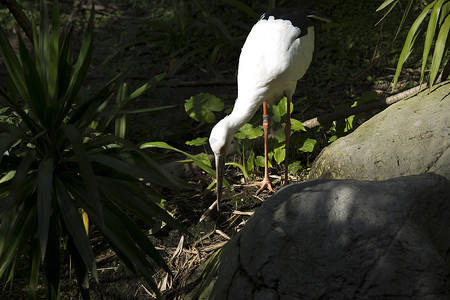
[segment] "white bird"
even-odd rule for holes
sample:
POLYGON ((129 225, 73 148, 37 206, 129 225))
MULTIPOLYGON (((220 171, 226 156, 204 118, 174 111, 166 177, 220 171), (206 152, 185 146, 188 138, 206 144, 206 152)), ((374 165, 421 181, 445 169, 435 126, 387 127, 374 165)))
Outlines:
POLYGON ((209 142, 215 156, 217 200, 210 206, 209 210, 213 208, 216 202, 218 211, 222 192, 222 185, 225 161, 230 145, 235 133, 246 123, 250 120, 262 103, 263 105, 263 121, 265 152, 265 172, 263 181, 254 185, 262 186, 257 193, 266 188, 273 191, 268 174, 267 149, 268 121, 267 106, 280 100, 285 95, 287 99, 287 111, 285 132, 286 136, 286 177, 287 173, 289 138, 291 130, 290 125, 290 105, 298 80, 304 76, 312 60, 314 48, 314 20, 319 20, 329 22, 333 19, 317 11, 288 8, 273 8, 263 14, 259 20, 252 28, 242 48, 239 61, 237 81, 238 87, 238 95, 232 112, 214 126, 210 135, 209 142))

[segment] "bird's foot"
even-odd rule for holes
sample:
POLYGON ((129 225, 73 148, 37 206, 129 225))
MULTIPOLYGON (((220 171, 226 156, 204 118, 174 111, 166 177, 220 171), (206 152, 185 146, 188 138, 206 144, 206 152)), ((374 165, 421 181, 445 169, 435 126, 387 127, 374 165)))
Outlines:
POLYGON ((269 178, 264 178, 261 182, 257 182, 252 184, 244 185, 248 187, 254 186, 258 186, 261 187, 257 190, 256 195, 257 195, 262 192, 262 191, 266 189, 270 191, 270 192, 274 192, 274 189, 273 189, 269 178))

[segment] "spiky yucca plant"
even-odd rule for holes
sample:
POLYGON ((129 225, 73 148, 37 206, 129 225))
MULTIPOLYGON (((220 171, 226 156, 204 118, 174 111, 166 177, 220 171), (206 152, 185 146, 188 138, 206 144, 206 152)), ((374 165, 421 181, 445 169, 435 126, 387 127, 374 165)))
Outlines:
MULTIPOLYGON (((72 36, 70 32, 60 34, 58 1, 54 1, 51 25, 48 16, 47 1, 41 0, 39 30, 34 26, 34 51, 29 51, 19 35, 19 54, 15 53, 4 32, 0 29, 0 52, 9 74, 8 85, 0 88, 0 103, 16 117, 14 122, 0 122, 0 280, 12 281, 19 261, 25 258, 30 261, 29 284, 30 298, 35 298, 39 273, 43 271, 48 299, 59 298, 61 261, 65 247, 72 258, 83 298, 89 298, 89 273, 98 281, 93 251, 83 223, 82 212, 86 212, 90 221, 103 236, 110 246, 130 269, 147 280, 153 290, 158 291, 152 279, 152 261, 169 272, 168 267, 147 237, 134 222, 130 214, 150 224, 157 219, 182 230, 182 226, 157 204, 162 196, 150 187, 157 185, 171 187, 178 185, 178 181, 167 173, 148 155, 131 142, 113 135, 99 132, 92 138, 92 125, 111 121, 111 115, 106 109, 106 105, 114 93, 115 78, 90 98, 75 106, 75 99, 80 97, 80 90, 89 67, 93 49, 94 12, 92 12, 83 39, 81 49, 76 60, 72 51, 72 36)), ((146 85, 128 97, 134 97, 145 90, 146 85)))

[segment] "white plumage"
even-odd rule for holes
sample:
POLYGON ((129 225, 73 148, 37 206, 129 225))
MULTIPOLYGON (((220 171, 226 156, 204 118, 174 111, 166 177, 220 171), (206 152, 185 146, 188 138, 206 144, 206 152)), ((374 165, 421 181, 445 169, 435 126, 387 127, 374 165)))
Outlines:
POLYGON ((313 11, 277 8, 266 12, 251 30, 242 48, 238 69, 238 95, 232 112, 216 124, 212 130, 209 141, 216 158, 217 200, 218 210, 220 200, 222 184, 224 162, 234 135, 241 127, 251 119, 262 103, 272 104, 278 101, 285 95, 290 102, 294 93, 298 79, 302 78, 306 72, 312 60, 314 45, 314 35, 313 18, 327 21, 331 21, 327 16, 313 11))

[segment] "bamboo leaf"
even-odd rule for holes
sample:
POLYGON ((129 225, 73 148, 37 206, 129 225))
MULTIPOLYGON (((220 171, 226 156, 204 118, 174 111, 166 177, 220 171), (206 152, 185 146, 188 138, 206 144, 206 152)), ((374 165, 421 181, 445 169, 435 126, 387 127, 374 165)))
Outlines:
MULTIPOLYGON (((392 4, 391 7, 385 13, 382 18, 374 25, 377 26, 388 15, 389 15, 390 12, 392 11, 392 9, 395 7, 399 0, 395 0, 395 3, 392 4)), ((391 0, 387 0, 387 1, 391 1, 391 0)), ((393 2, 394 0, 392 0, 393 2)), ((377 11, 380 10, 379 9, 377 11)), ((384 8, 384 7, 383 7, 384 8)))
POLYGON ((438 0, 434 6, 433 7, 429 21, 426 34, 422 59, 421 76, 419 85, 420 84, 422 84, 423 79, 426 65, 428 60, 428 56, 431 49, 433 40, 435 35, 435 31, 437 27, 438 20, 443 2, 443 0, 438 0))
POLYGON ((391 3, 395 1, 394 5, 395 4, 399 1, 397 0, 385 0, 377 9, 376 11, 379 11, 383 9, 387 6, 391 4, 391 3))
POLYGON ((408 5, 407 5, 402 17, 401 21, 398 28, 397 32, 394 38, 394 40, 395 40, 402 29, 405 21, 406 21, 407 18, 414 2, 416 0, 409 0, 408 5))
POLYGON ((425 18, 427 14, 434 4, 434 2, 425 7, 425 8, 421 13, 416 19, 412 25, 409 31, 400 55, 396 70, 394 77, 393 88, 394 90, 404 63, 408 57, 410 53, 416 37, 417 37, 419 27, 425 18))
POLYGON ((447 40, 450 27, 450 15, 448 15, 445 20, 439 31, 438 37, 437 37, 432 61, 431 65, 430 78, 430 89, 435 82, 443 56, 447 40))

